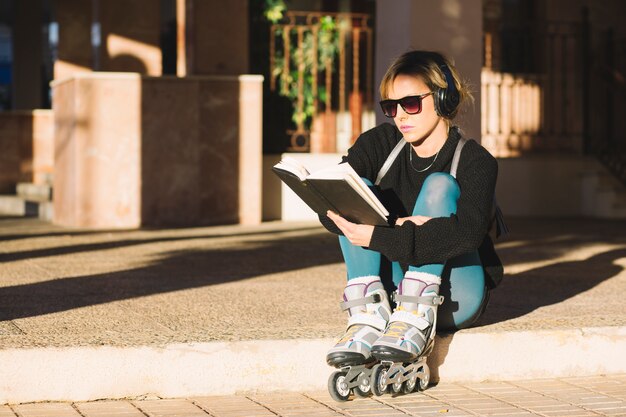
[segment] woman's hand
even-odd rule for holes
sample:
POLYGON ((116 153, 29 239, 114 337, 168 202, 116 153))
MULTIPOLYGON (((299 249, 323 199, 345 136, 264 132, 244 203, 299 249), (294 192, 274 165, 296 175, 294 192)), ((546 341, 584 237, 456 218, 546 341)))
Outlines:
POLYGON ((351 222, 331 211, 327 211, 327 215, 337 226, 351 243, 356 246, 369 247, 374 230, 374 226, 357 224, 351 222))
POLYGON ((414 215, 416 216, 412 216, 400 218, 397 219, 395 225, 400 226, 404 223, 408 221, 420 226, 427 222, 427 221, 431 219, 431 217, 422 216, 418 215, 414 215))

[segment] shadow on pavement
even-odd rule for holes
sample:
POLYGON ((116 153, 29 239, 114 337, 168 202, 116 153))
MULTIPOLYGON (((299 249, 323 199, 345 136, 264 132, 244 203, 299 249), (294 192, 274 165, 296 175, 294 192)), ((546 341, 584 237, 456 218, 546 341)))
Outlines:
MULTIPOLYGON (((17 319, 64 311, 76 308, 168 292, 202 287, 270 274, 340 262, 341 256, 336 238, 327 232, 295 237, 247 241, 245 245, 221 249, 172 251, 161 255, 161 259, 144 267, 102 274, 63 278, 0 288, 0 321, 17 319)), ((38 252, 39 257, 71 253, 82 248, 73 247, 68 250, 61 248, 38 252)), ((120 247, 120 241, 96 245, 98 249, 120 247)), ((27 259, 36 254, 22 253, 19 259, 27 259)), ((125 244, 143 244, 151 241, 132 241, 125 244)), ((15 259, 15 254, 6 254, 3 259, 15 259)))
MULTIPOLYGON (((89 243, 74 245, 67 245, 50 248, 21 251, 6 253, 0 253, 0 263, 43 257, 57 256, 75 253, 121 248, 154 243, 161 243, 207 239, 225 237, 266 236, 285 232, 284 230, 264 231, 255 231, 245 232, 205 234, 179 235, 172 237, 142 238, 118 240, 113 240, 106 242, 89 243)), ((47 233, 28 235, 0 235, 0 242, 4 241, 44 237, 62 236, 72 237, 76 236, 99 235, 130 233, 136 232, 136 230, 115 230, 113 231, 90 231, 47 233)), ((288 229, 291 232, 295 232, 319 229, 319 226, 288 229)))
POLYGON ((541 307, 557 304, 577 295, 587 291, 622 272, 624 268, 614 263, 617 259, 626 258, 626 247, 608 251, 592 256, 585 260, 561 262, 547 266, 533 269, 517 274, 505 277, 501 285, 492 292, 490 305, 477 324, 478 326, 487 325, 517 318, 528 314, 541 307))

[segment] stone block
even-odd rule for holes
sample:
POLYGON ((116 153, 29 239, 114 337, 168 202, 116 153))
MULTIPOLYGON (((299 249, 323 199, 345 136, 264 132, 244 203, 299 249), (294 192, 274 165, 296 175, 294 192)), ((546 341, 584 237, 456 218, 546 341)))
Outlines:
POLYGON ((129 73, 90 73, 53 83, 56 135, 56 168, 54 180, 54 222, 61 225, 102 228, 130 228, 144 226, 184 226, 232 223, 255 224, 261 221, 261 149, 262 76, 152 77, 129 73))
POLYGON ((36 110, 34 111, 16 111, 0 113, 0 193, 14 193, 18 182, 34 182, 40 184, 45 183, 52 174, 54 156, 53 151, 53 121, 52 112, 48 110, 36 110))

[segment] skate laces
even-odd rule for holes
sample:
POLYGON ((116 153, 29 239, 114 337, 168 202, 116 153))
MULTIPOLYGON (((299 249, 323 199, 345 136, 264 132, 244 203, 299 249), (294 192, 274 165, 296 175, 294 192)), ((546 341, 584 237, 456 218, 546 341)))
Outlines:
POLYGON ((345 342, 352 341, 356 336, 356 335, 361 328, 365 326, 362 325, 354 325, 349 327, 344 335, 338 340, 337 344, 347 343, 345 342))
POLYGON ((403 338, 404 335, 407 329, 407 324, 403 322, 391 322, 387 328, 384 334, 385 337, 388 337, 403 338))

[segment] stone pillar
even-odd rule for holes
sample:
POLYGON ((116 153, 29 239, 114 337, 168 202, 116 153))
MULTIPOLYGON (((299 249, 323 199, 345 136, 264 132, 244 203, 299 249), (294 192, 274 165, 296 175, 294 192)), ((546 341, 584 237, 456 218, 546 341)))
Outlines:
POLYGON ((143 226, 191 226, 232 223, 255 224, 261 222, 261 148, 262 76, 162 77, 143 77, 138 74, 94 72, 53 83, 55 128, 54 223, 67 226, 103 228, 129 228, 143 226))
POLYGON ((13 53, 13 108, 19 110, 28 110, 42 107, 42 61, 43 53, 42 49, 41 28, 43 12, 42 0, 22 0, 15 3, 15 21, 13 25, 14 42, 13 53))
POLYGON ((53 82, 54 96, 53 107, 55 123, 55 170, 53 184, 54 223, 65 226, 103 228, 128 228, 141 226, 140 207, 140 168, 141 132, 140 128, 141 114, 141 77, 137 74, 121 74, 89 73, 53 82))
POLYGON ((27 111, 18 111, 0 112, 0 193, 15 193, 18 182, 33 182, 39 184, 48 184, 51 178, 54 160, 53 147, 53 119, 51 110, 35 110, 27 111))
POLYGON ((24 171, 28 171, 31 165, 25 166, 25 162, 31 161, 32 155, 32 121, 28 114, 29 112, 22 111, 18 112, 0 112, 0 193, 15 194, 17 182, 28 181, 28 177, 24 175, 24 171))
POLYGON ((91 72, 93 61, 91 38, 92 10, 92 1, 80 0, 55 0, 54 4, 56 19, 59 25, 58 59, 54 62, 54 79, 62 79, 70 77, 77 73, 82 73, 91 72))
POLYGON ((220 74, 229 75, 249 73, 249 33, 248 0, 233 0, 226 2, 216 2, 201 0, 177 0, 177 19, 179 39, 178 62, 178 76, 220 74), (179 40, 184 36, 184 43, 179 40))
POLYGON ((187 32, 190 28, 191 23, 189 20, 191 19, 191 15, 188 10, 187 4, 189 0, 176 0, 176 14, 177 36, 177 76, 182 77, 186 76, 190 71, 188 65, 190 61, 187 56, 187 39, 189 36, 187 32))
POLYGON ((36 184, 51 184, 54 171, 54 116, 51 110, 39 109, 32 111, 32 182, 36 184))
MULTIPOLYGON (((468 106, 465 114, 457 117, 456 122, 466 131, 466 136, 480 140, 481 126, 480 110, 481 106, 480 88, 481 84, 482 54, 482 0, 445 0, 434 2, 427 0, 394 0, 394 6, 390 7, 384 0, 377 0, 376 39, 376 90, 391 59, 410 49, 422 49, 439 51, 451 57, 463 77, 469 81, 475 101, 473 105, 468 106)), ((378 110, 377 119, 379 123, 386 120, 378 110)))
POLYGON ((160 43, 160 0, 95 0, 95 20, 100 23, 101 43, 98 53, 98 71, 137 72, 141 74, 157 76, 162 75, 162 57, 160 43))

